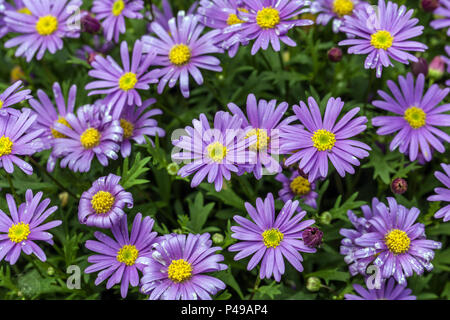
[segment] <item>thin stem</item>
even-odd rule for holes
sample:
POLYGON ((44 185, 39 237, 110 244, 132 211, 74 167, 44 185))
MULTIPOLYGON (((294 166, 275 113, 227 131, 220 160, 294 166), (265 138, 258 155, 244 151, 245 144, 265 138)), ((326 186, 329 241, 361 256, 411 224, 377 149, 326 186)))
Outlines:
POLYGON ((16 201, 19 202, 20 200, 20 199, 17 194, 12 181, 11 176, 11 175, 7 173, 6 175, 7 177, 8 183, 9 183, 12 194, 16 201))
POLYGON ((259 287, 261 280, 261 278, 259 276, 259 267, 258 270, 254 286, 253 291, 250 296, 249 299, 250 300, 252 300, 254 298, 255 294, 259 287))

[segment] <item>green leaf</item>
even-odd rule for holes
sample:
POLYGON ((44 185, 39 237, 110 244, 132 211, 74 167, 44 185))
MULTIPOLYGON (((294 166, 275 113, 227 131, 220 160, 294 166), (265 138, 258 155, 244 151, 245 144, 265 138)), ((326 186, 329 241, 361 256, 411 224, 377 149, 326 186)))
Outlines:
POLYGON ((305 277, 307 278, 312 277, 316 277, 321 278, 327 282, 334 280, 335 281, 340 281, 345 282, 349 280, 350 276, 349 272, 345 272, 339 271, 336 269, 330 269, 326 270, 322 270, 312 273, 306 275, 305 277))
POLYGON ((146 179, 138 179, 141 175, 149 170, 149 168, 144 166, 150 161, 150 157, 147 157, 141 160, 141 154, 137 152, 135 159, 131 168, 128 168, 129 164, 129 157, 125 158, 123 164, 122 169, 122 173, 120 173, 120 168, 118 168, 118 175, 121 175, 121 184, 124 189, 128 189, 135 185, 144 184, 150 181, 146 179))
POLYGON ((224 186, 220 192, 218 192, 214 189, 214 185, 207 183, 201 183, 199 187, 207 192, 206 194, 220 200, 225 204, 229 205, 241 211, 245 211, 244 200, 239 197, 228 185, 224 180, 224 186))
POLYGON ((216 277, 221 280, 237 292, 241 299, 244 299, 244 296, 237 281, 235 279, 231 272, 230 268, 227 269, 221 272, 216 273, 215 276, 216 277))
POLYGON ((203 225, 204 225, 211 211, 214 207, 215 203, 209 203, 206 205, 204 205, 204 199, 202 193, 198 192, 193 203, 191 199, 187 199, 189 208, 191 222, 190 225, 191 229, 196 233, 201 233, 203 225))
POLYGON ((265 298, 266 297, 270 297, 268 298, 273 299, 277 296, 281 294, 281 290, 280 289, 282 285, 278 283, 274 280, 271 284, 263 286, 260 286, 256 291, 255 296, 255 300, 260 300, 265 298))

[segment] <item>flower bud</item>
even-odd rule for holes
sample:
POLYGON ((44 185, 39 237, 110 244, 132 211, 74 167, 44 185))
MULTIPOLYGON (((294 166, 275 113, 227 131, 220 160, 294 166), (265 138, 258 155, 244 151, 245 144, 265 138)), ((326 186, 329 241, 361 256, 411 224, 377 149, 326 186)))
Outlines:
POLYGON ((89 53, 87 58, 86 60, 89 65, 91 65, 93 61, 94 61, 96 57, 99 53, 95 52, 90 52, 92 53, 89 53))
POLYGON ((67 205, 69 196, 68 192, 64 192, 66 191, 63 192, 59 194, 59 199, 61 203, 60 205, 62 209, 63 208, 67 205))
POLYGON ((317 227, 307 227, 302 233, 302 238, 305 244, 306 245, 313 248, 318 246, 322 243, 323 233, 324 232, 320 231, 317 227))
POLYGON ((93 34, 97 33, 100 30, 101 26, 100 22, 88 12, 83 12, 80 20, 81 26, 81 30, 88 33, 93 34))
POLYGON ((428 72, 428 63, 425 58, 419 57, 417 62, 412 62, 411 65, 411 70, 413 74, 417 77, 420 73, 424 74, 424 76, 427 76, 428 72))
POLYGON ((407 182, 405 179, 399 178, 397 178, 393 180, 391 184, 391 189, 393 193, 398 194, 402 194, 406 192, 408 187, 407 182))
POLYGON ((320 221, 321 223, 326 225, 330 224, 331 220, 332 220, 332 216, 330 212, 327 211, 323 212, 320 216, 320 221))
POLYGON ((47 273, 50 277, 51 276, 55 274, 55 270, 54 268, 50 266, 49 268, 48 266, 47 273))
POLYGON ((215 245, 221 245, 224 241, 224 236, 222 234, 216 233, 214 235, 213 233, 212 240, 215 245))
POLYGON ((173 175, 171 176, 177 175, 179 169, 179 165, 177 163, 173 162, 169 164, 168 164, 166 168, 167 171, 169 175, 173 175))
POLYGON ((421 0, 420 4, 421 4, 422 9, 426 12, 432 12, 439 7, 439 0, 421 0))
POLYGON ((306 287, 309 291, 314 292, 316 292, 320 290, 321 286, 321 281, 319 278, 315 277, 309 277, 307 280, 306 287))
POLYGON ((442 56, 435 56, 429 65, 428 71, 428 75, 431 79, 435 80, 439 80, 443 76, 445 69, 445 62, 442 56))
POLYGON ((342 51, 341 49, 337 47, 334 47, 330 49, 327 54, 328 54, 328 59, 333 62, 337 62, 341 61, 342 57, 342 51))

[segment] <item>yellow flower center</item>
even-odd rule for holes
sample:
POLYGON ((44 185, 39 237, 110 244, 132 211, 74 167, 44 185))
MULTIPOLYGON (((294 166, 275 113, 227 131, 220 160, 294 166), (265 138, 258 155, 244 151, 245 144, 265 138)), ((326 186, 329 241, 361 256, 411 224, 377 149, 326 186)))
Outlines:
POLYGON ((236 14, 230 14, 227 19, 227 23, 228 25, 232 25, 237 24, 244 23, 244 21, 238 18, 236 14))
POLYGON ((314 148, 315 146, 319 152, 320 151, 330 150, 334 147, 336 140, 334 133, 324 129, 318 129, 320 130, 316 130, 311 138, 314 144, 314 148))
POLYGON ((116 1, 115 1, 112 8, 112 12, 114 16, 117 16, 121 14, 125 6, 123 0, 118 0, 116 1))
POLYGON ((410 239, 405 231, 403 231, 398 229, 394 229, 385 235, 385 243, 389 250, 396 255, 401 254, 407 252, 410 246, 410 239))
POLYGON ((394 37, 388 31, 384 30, 380 30, 375 33, 371 35, 371 45, 377 49, 382 49, 386 50, 392 46, 394 39, 394 37))
POLYGON ((124 263, 128 266, 131 266, 135 264, 135 261, 138 257, 139 252, 134 245, 124 245, 117 253, 117 254, 116 258, 118 262, 124 263))
POLYGON ((4 134, 1 138, 0 136, 0 157, 2 157, 4 155, 9 155, 12 151, 13 143, 10 139, 9 137, 5 137, 4 134))
POLYGON ((353 2, 350 0, 335 0, 333 3, 333 11, 340 17, 344 16, 345 15, 349 15, 352 13, 354 6, 353 2))
POLYGON ((280 21, 279 11, 277 9, 270 7, 265 7, 257 12, 256 21, 259 26, 263 29, 271 29, 275 27, 280 21))
POLYGON ((101 136, 100 132, 97 129, 93 128, 87 128, 81 136, 80 139, 82 146, 86 149, 90 149, 99 145, 101 136))
POLYGON ((52 34, 57 30, 58 26, 58 22, 57 18, 51 15, 47 15, 47 16, 40 17, 35 26, 36 29, 39 34, 43 36, 47 36, 52 34))
POLYGON ((222 144, 218 142, 215 142, 208 145, 207 149, 208 155, 213 161, 217 162, 221 162, 225 157, 227 153, 227 148, 222 144))
POLYGON ((9 228, 8 232, 8 236, 12 242, 19 243, 27 239, 28 235, 30 234, 30 230, 29 225, 22 222, 19 223, 15 224, 14 224, 9 228))
POLYGON ((290 187, 292 191, 293 192, 297 195, 301 196, 305 195, 309 193, 311 189, 309 181, 305 178, 301 176, 297 176, 290 184, 290 187))
POLYGON ((192 275, 192 268, 191 264, 183 259, 178 259, 180 260, 173 260, 168 268, 168 278, 172 281, 176 283, 180 283, 184 281, 189 279, 192 275))
POLYGON ((413 106, 406 110, 404 114, 404 118, 409 124, 413 129, 417 129, 425 125, 426 123, 426 113, 420 108, 413 106))
POLYGON ((0 110, 3 106, 4 102, 0 99, 0 110))
POLYGON ((18 13, 26 14, 28 15, 32 15, 32 13, 28 8, 24 7, 22 8, 17 10, 18 13))
MULTIPOLYGON (((54 138, 65 138, 67 137, 63 134, 57 131, 56 129, 52 128, 51 127, 51 132, 54 138)), ((55 122, 60 123, 72 129, 72 128, 65 118, 63 117, 59 117, 57 121, 55 122)))
POLYGON ((281 233, 278 229, 274 228, 266 230, 262 233, 263 241, 264 243, 267 248, 271 248, 269 247, 275 248, 280 244, 284 237, 283 233, 281 233))
POLYGON ((134 125, 129 121, 125 119, 121 118, 123 119, 120 119, 120 124, 123 130, 123 137, 124 139, 128 139, 131 137, 132 137, 134 129, 134 125))
POLYGON ((115 198, 110 192, 104 191, 99 191, 92 197, 91 202, 92 208, 94 209, 97 214, 103 214, 109 212, 114 204, 115 200, 115 198))
POLYGON ((122 75, 119 80, 119 86, 123 91, 127 91, 134 88, 138 80, 136 74, 131 72, 129 72, 122 75))
POLYGON ((245 138, 248 138, 252 136, 256 135, 257 139, 257 141, 248 148, 251 148, 249 149, 254 151, 259 150, 266 150, 270 139, 268 136, 267 131, 264 129, 251 129, 247 134, 245 138))
POLYGON ((177 44, 172 47, 169 53, 169 59, 172 64, 179 66, 183 65, 189 62, 189 61, 191 57, 191 51, 189 47, 187 45, 183 44, 177 44))

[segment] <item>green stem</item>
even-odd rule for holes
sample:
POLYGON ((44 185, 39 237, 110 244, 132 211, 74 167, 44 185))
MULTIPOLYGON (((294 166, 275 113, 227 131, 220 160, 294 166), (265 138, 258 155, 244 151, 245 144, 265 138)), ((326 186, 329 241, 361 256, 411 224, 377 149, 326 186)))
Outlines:
POLYGON ((16 201, 16 202, 20 202, 20 199, 17 194, 12 181, 11 176, 11 175, 7 173, 6 175, 7 177, 8 183, 9 183, 12 194, 16 201))
POLYGON ((259 276, 259 269, 258 267, 258 271, 257 273, 255 282, 254 286, 253 291, 251 294, 251 297, 250 295, 249 300, 252 300, 254 297, 259 287, 261 280, 261 278, 259 276))

